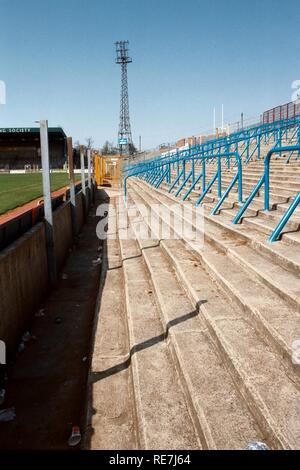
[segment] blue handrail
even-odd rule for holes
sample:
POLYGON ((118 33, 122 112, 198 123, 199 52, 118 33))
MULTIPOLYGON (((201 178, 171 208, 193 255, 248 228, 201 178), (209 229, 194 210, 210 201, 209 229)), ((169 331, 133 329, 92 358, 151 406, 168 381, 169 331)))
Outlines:
POLYGON ((195 204, 195 208, 196 206, 197 208, 204 199, 207 194, 210 190, 217 179, 218 177, 218 169, 215 174, 212 178, 211 180, 196 202, 195 204))
POLYGON ((183 176, 183 174, 184 170, 182 169, 181 173, 180 171, 177 177, 171 185, 168 191, 170 194, 171 192, 178 183, 180 180, 181 176, 183 176))
MULTIPOLYGON (((195 156, 187 156, 183 159, 178 156, 177 159, 172 161, 173 164, 182 161, 183 165, 182 171, 178 173, 177 177, 170 187, 169 192, 171 192, 185 172, 185 163, 188 161, 192 161, 192 168, 190 172, 178 189, 176 195, 180 193, 191 176, 195 177, 194 171, 195 169, 195 161, 202 161, 202 171, 199 176, 195 179, 191 187, 183 197, 183 200, 185 200, 199 180, 202 178, 202 194, 194 207, 198 206, 214 183, 218 178, 218 197, 221 199, 211 213, 215 215, 232 189, 235 183, 238 182, 238 198, 241 203, 243 199, 242 176, 242 164, 240 156, 237 152, 224 152, 226 153, 210 154, 205 156, 201 155, 195 156), (221 159, 223 158, 229 159, 235 158, 237 163, 238 171, 222 197, 222 180, 221 159), (216 173, 210 183, 206 187, 206 177, 205 162, 207 161, 217 160, 218 165, 216 173)), ((171 162, 166 165, 166 161, 160 161, 155 164, 152 162, 141 169, 137 169, 136 171, 131 171, 124 179, 124 186, 125 200, 127 196, 127 181, 129 177, 150 175, 150 179, 146 177, 146 180, 158 188, 162 183, 165 178, 169 175, 171 162), (167 170, 163 170, 167 165, 167 170)))
MULTIPOLYGON (((285 131, 290 128, 297 127, 298 131, 298 141, 300 144, 300 116, 295 116, 297 117, 277 121, 273 123, 266 123, 248 127, 224 137, 217 137, 200 144, 194 146, 187 149, 172 151, 167 154, 156 157, 153 159, 124 167, 123 172, 125 173, 147 164, 161 161, 170 162, 177 157, 187 157, 199 154, 205 155, 205 151, 210 153, 227 149, 229 150, 231 145, 235 145, 241 142, 247 143, 247 153, 249 149, 248 143, 251 141, 255 141, 259 144, 262 137, 270 139, 270 138, 274 138, 274 142, 280 134, 282 138, 282 131, 285 131)), ((252 155, 251 156, 247 155, 248 162, 252 155)))
MULTIPOLYGON (((193 177, 193 183, 182 199, 186 199, 202 177, 202 193, 196 204, 197 207, 203 200, 208 192, 216 181, 218 181, 218 193, 219 201, 213 209, 211 214, 216 215, 235 184, 238 183, 238 196, 239 202, 243 202, 242 173, 242 165, 241 158, 237 152, 226 152, 226 153, 199 155, 181 157, 179 152, 173 162, 159 161, 153 162, 143 165, 143 167, 130 172, 124 179, 124 185, 125 199, 127 196, 127 179, 132 176, 140 176, 151 182, 158 188, 165 178, 170 178, 171 164, 183 162, 183 169, 179 172, 169 191, 174 188, 184 174, 185 170, 185 163, 191 160, 193 165, 191 170, 177 191, 176 196, 180 193, 190 178, 193 177), (224 158, 230 159, 235 157, 238 169, 237 173, 232 180, 225 191, 222 196, 222 178, 221 159, 224 158), (208 185, 206 185, 205 176, 205 162, 215 161, 217 159, 217 170, 208 185), (202 161, 202 171, 195 179, 195 161, 202 161)), ((279 153, 300 151, 300 145, 277 147, 270 150, 267 155, 264 162, 264 170, 263 174, 238 212, 232 223, 237 224, 259 190, 264 186, 264 210, 269 212, 270 206, 270 164, 272 156, 279 153)), ((279 239, 282 231, 297 207, 300 203, 300 191, 296 196, 270 237, 268 241, 273 242, 279 239)))
MULTIPOLYGON (((299 143, 300 141, 300 127, 296 127, 292 135, 289 139, 289 143, 291 143, 297 134, 297 139, 299 143)), ((293 154, 293 152, 290 152, 290 153, 287 159, 286 158, 286 163, 289 163, 291 158, 293 154)), ((299 156, 299 151, 298 153, 298 158, 299 156)))
POLYGON ((180 194, 182 190, 185 186, 188 181, 193 175, 193 170, 192 168, 178 189, 175 194, 175 198, 176 197, 180 194))
POLYGON ((300 193, 299 191, 294 200, 282 218, 273 232, 269 238, 269 242, 274 242, 278 240, 280 236, 283 229, 289 220, 296 208, 300 203, 300 193))
POLYGON ((264 164, 264 170, 263 174, 242 207, 240 209, 235 217, 232 222, 233 224, 237 224, 240 220, 244 213, 251 203, 253 199, 264 184, 264 210, 269 212, 269 199, 270 177, 270 161, 273 154, 287 151, 287 152, 291 151, 300 150, 300 145, 295 146, 287 146, 274 148, 269 151, 265 159, 264 164))
POLYGON ((194 180, 191 186, 187 192, 186 192, 182 198, 182 201, 185 201, 194 189, 195 187, 202 178, 202 191, 204 191, 206 187, 206 161, 203 157, 202 162, 202 171, 198 176, 196 179, 194 174, 193 178, 194 180))
MULTIPOLYGON (((228 196, 230 192, 238 180, 238 173, 237 173, 230 184, 217 204, 213 209, 211 213, 211 215, 216 215, 219 211, 223 203, 228 196)), ((242 202, 242 200, 239 200, 239 202, 242 202)))
POLYGON ((195 205, 196 208, 203 201, 205 197, 216 181, 218 181, 218 194, 219 200, 217 204, 213 209, 211 213, 212 215, 216 215, 219 210, 235 184, 238 182, 238 201, 241 203, 243 200, 243 186, 242 167, 242 163, 241 158, 237 152, 226 152, 207 156, 206 159, 214 158, 218 158, 218 163, 217 170, 215 174, 209 183, 203 191, 195 205), (228 159, 235 158, 238 170, 236 174, 224 193, 222 196, 222 176, 221 159, 223 158, 228 159))
POLYGON ((169 171, 168 167, 163 173, 160 178, 158 182, 158 183, 154 186, 158 189, 164 180, 167 176, 169 172, 169 171))

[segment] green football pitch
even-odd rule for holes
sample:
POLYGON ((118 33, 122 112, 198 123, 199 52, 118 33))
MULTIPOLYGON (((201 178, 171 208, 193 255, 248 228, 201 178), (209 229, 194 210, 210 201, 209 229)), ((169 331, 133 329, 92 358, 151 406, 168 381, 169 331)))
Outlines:
MULTIPOLYGON (((10 210, 23 205, 37 198, 41 197, 43 193, 42 188, 42 177, 41 173, 32 173, 28 174, 0 174, 0 214, 3 214, 10 210)), ((51 173, 51 190, 55 191, 69 184, 68 175, 64 172, 59 173, 51 173)), ((80 175, 75 175, 76 179, 80 179, 80 175)))

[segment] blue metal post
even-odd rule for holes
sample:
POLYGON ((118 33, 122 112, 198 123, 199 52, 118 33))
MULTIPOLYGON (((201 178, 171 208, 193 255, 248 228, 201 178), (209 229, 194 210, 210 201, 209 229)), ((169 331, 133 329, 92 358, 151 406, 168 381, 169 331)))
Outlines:
POLYGON ((300 193, 299 191, 294 200, 288 209, 271 235, 269 239, 270 242, 275 242, 279 237, 283 229, 289 220, 298 205, 299 205, 300 201, 300 193))
POLYGON ((200 173, 196 179, 195 179, 193 183, 189 189, 184 195, 182 198, 182 202, 183 200, 184 202, 191 193, 194 189, 196 185, 202 177, 202 173, 200 173))
POLYGON ((288 147, 275 148, 270 150, 267 155, 264 162, 264 171, 263 175, 260 179, 257 184, 254 188, 244 204, 241 208, 238 213, 235 217, 232 222, 233 224, 237 224, 240 219, 245 211, 248 207, 259 190, 264 184, 264 207, 267 212, 269 209, 269 174, 270 168, 269 170, 271 156, 275 153, 286 151, 292 151, 299 150, 300 148, 299 146, 286 146, 288 147))
MULTIPOLYGON (((230 170, 230 160, 231 160, 229 155, 228 155, 227 162, 228 169, 230 170)), ((228 154, 231 152, 230 151, 230 145, 231 144, 227 145, 225 149, 228 154)))
POLYGON ((218 177, 218 172, 217 170, 215 174, 208 185, 195 204, 195 207, 199 206, 199 205, 205 197, 208 192, 211 188, 217 179, 218 177))
POLYGON ((175 198, 176 197, 180 194, 182 190, 185 186, 188 181, 192 175, 192 170, 191 170, 180 186, 175 194, 175 198))
POLYGON ((244 204, 239 211, 235 217, 232 222, 233 224, 237 224, 242 216, 243 214, 246 210, 261 187, 263 185, 264 181, 264 176, 262 176, 257 184, 254 188, 244 204))
POLYGON ((213 209, 211 213, 211 215, 216 215, 218 212, 223 203, 229 194, 235 184, 238 180, 238 174, 236 174, 227 189, 224 193, 220 200, 219 200, 217 204, 213 209))
MULTIPOLYGON (((278 139, 277 146, 282 147, 282 129, 280 128, 278 132, 278 137, 279 135, 278 139)), ((282 156, 282 152, 279 152, 280 157, 282 156)))
MULTIPOLYGON (((235 148, 235 153, 238 154, 239 154, 239 144, 237 141, 235 148)), ((229 163, 231 159, 230 158, 230 157, 228 157, 229 159, 229 163)), ((229 167, 230 169, 230 166, 229 167)))
POLYGON ((205 191, 206 187, 206 162, 205 158, 203 158, 202 163, 202 191, 205 191))
POLYGON ((126 201, 127 198, 127 180, 129 176, 126 176, 124 179, 124 195, 126 201))
POLYGON ((258 152, 258 157, 257 155, 258 160, 260 160, 261 154, 261 135, 259 135, 258 140, 257 146, 258 152))
POLYGON ((163 173, 160 178, 159 180, 155 185, 156 188, 158 189, 161 185, 163 182, 166 177, 167 179, 168 173, 168 167, 163 173))
POLYGON ((195 160, 193 157, 192 164, 192 183, 194 183, 195 179, 195 160))
POLYGON ((171 193, 171 192, 180 180, 181 176, 182 176, 182 172, 178 174, 178 175, 169 189, 168 192, 171 193))
POLYGON ((247 162, 249 158, 250 146, 250 139, 248 139, 247 144, 247 155, 246 160, 247 162))
POLYGON ((222 172, 221 163, 221 159, 219 156, 218 161, 218 197, 221 198, 222 196, 222 172))

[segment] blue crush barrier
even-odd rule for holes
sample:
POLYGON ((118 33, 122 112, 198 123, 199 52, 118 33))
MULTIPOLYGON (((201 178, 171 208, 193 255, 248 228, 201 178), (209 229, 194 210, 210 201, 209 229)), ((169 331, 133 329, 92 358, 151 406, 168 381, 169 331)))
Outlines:
POLYGON ((264 186, 265 195, 264 198, 264 210, 269 211, 269 199, 270 177, 270 162, 272 155, 276 154, 283 152, 296 151, 300 150, 300 145, 295 146, 291 146, 279 147, 271 149, 268 153, 265 159, 264 164, 264 171, 262 176, 259 180, 249 196, 233 220, 233 224, 237 224, 240 220, 246 210, 249 206, 260 189, 264 186))
POLYGON ((178 149, 168 152, 153 159, 129 165, 122 170, 126 173, 143 166, 152 163, 156 163, 179 158, 190 157, 197 155, 207 155, 213 153, 220 153, 228 152, 233 150, 237 152, 239 144, 244 146, 243 151, 240 156, 245 158, 245 162, 248 164, 255 155, 260 160, 261 144, 266 144, 274 141, 274 146, 281 147, 284 139, 290 144, 295 138, 300 146, 300 115, 293 118, 276 121, 272 123, 266 123, 242 129, 239 131, 226 136, 218 137, 208 140, 202 144, 198 144, 187 149, 178 149), (254 150, 250 151, 250 144, 254 145, 254 150), (291 137, 287 134, 292 130, 291 137))
MULTIPOLYGON (((182 161, 180 157, 172 160, 172 164, 177 163, 182 163, 183 167, 181 171, 179 165, 177 176, 172 184, 170 184, 169 193, 173 190, 185 173, 185 165, 187 161, 192 161, 192 168, 176 192, 175 196, 178 196, 190 179, 193 178, 192 185, 182 199, 185 200, 198 182, 202 179, 202 193, 195 205, 195 208, 200 204, 216 181, 218 181, 218 194, 219 200, 211 215, 216 215, 225 200, 236 183, 238 184, 238 198, 239 202, 243 202, 243 191, 242 164, 240 156, 235 152, 228 152, 226 153, 216 154, 204 156, 195 156, 186 158, 182 161), (237 165, 237 172, 225 191, 222 195, 222 159, 230 160, 231 158, 235 158, 237 165), (207 161, 212 162, 217 162, 217 170, 210 183, 206 186, 206 165, 207 161), (195 162, 200 162, 201 172, 196 178, 195 171, 195 162)), ((124 187, 125 199, 127 196, 127 182, 128 178, 136 176, 145 177, 146 182, 158 189, 164 180, 167 179, 171 172, 171 162, 159 161, 158 162, 149 164, 128 173, 124 179, 124 187)))
POLYGON ((298 193, 288 209, 271 235, 269 238, 269 241, 272 242, 279 240, 282 231, 292 215, 296 208, 300 203, 300 192, 298 192, 298 193))
MULTIPOLYGON (((222 138, 214 139, 203 144, 167 153, 151 160, 147 160, 124 168, 124 183, 125 199, 127 195, 127 182, 128 178, 136 176, 143 179, 149 184, 158 189, 165 181, 169 185, 168 192, 175 190, 175 198, 183 193, 182 199, 184 202, 199 183, 202 192, 196 203, 195 208, 202 202, 214 184, 218 184, 218 202, 210 214, 217 215, 222 205, 235 185, 238 185, 238 202, 243 203, 243 173, 242 164, 247 165, 257 151, 256 157, 260 160, 260 149, 261 143, 269 144, 274 141, 275 145, 268 153, 264 162, 264 172, 232 222, 234 224, 238 223, 256 195, 263 186, 265 190, 264 210, 269 212, 270 162, 272 155, 276 153, 281 156, 283 152, 290 152, 284 163, 288 164, 292 155, 297 151, 297 160, 300 155, 300 117, 284 120, 252 127, 222 138), (229 170, 233 157, 235 161, 233 167, 237 167, 237 172, 224 192, 222 186, 222 159, 226 159, 229 170), (216 164, 216 171, 209 182, 206 181, 206 164, 216 164), (298 145, 282 145, 284 139, 288 144, 295 140, 298 145), (171 169, 175 169, 177 173, 173 182, 171 169), (186 165, 188 161, 193 166, 186 172, 186 165), (250 144, 254 146, 254 150, 250 152, 250 144), (233 144, 235 151, 230 151, 233 144), (190 185, 187 189, 188 182, 190 185)), ((299 204, 299 193, 270 237, 270 242, 278 239, 284 227, 299 204)))

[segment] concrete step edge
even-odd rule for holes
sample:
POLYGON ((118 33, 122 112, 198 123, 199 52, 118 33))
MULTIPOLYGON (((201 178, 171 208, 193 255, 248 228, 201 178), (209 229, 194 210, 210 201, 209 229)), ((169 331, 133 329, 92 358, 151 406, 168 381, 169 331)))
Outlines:
MULTIPOLYGON (((255 398, 253 398, 253 387, 249 379, 245 380, 247 375, 245 372, 241 371, 233 359, 235 355, 228 353, 228 349, 224 349, 224 345, 222 340, 221 346, 221 350, 225 353, 228 358, 228 363, 235 379, 238 377, 237 384, 240 390, 243 390, 245 400, 249 403, 250 399, 250 406, 255 407, 256 411, 256 416, 259 416, 260 423, 271 440, 277 444, 274 444, 280 448, 289 448, 289 443, 282 434, 276 423, 273 420, 268 410, 265 406, 263 401, 259 395, 255 394, 255 398)), ((215 332, 216 328, 214 327, 212 331, 219 344, 220 335, 215 332)), ((207 311, 206 305, 201 305, 200 309, 204 312, 207 311)), ((211 325, 210 320, 209 323, 211 325)))
MULTIPOLYGON (((193 244, 186 241, 188 244, 202 260, 212 276, 218 281, 229 297, 234 298, 239 308, 246 309, 246 311, 256 323, 257 329, 264 332, 264 335, 268 342, 270 344, 274 351, 278 352, 283 356, 286 366, 291 369, 291 373, 294 373, 294 368, 291 363, 291 351, 290 347, 273 328, 269 323, 267 323, 256 308, 252 308, 250 304, 246 303, 233 286, 220 275, 217 270, 212 269, 210 264, 205 257, 205 252, 197 250, 193 244)), ((215 244, 223 248, 223 252, 226 253, 230 247, 222 247, 222 242, 214 240, 215 244)), ((251 275, 253 274, 244 269, 245 274, 251 275)), ((268 290, 271 288, 262 283, 268 290)))

